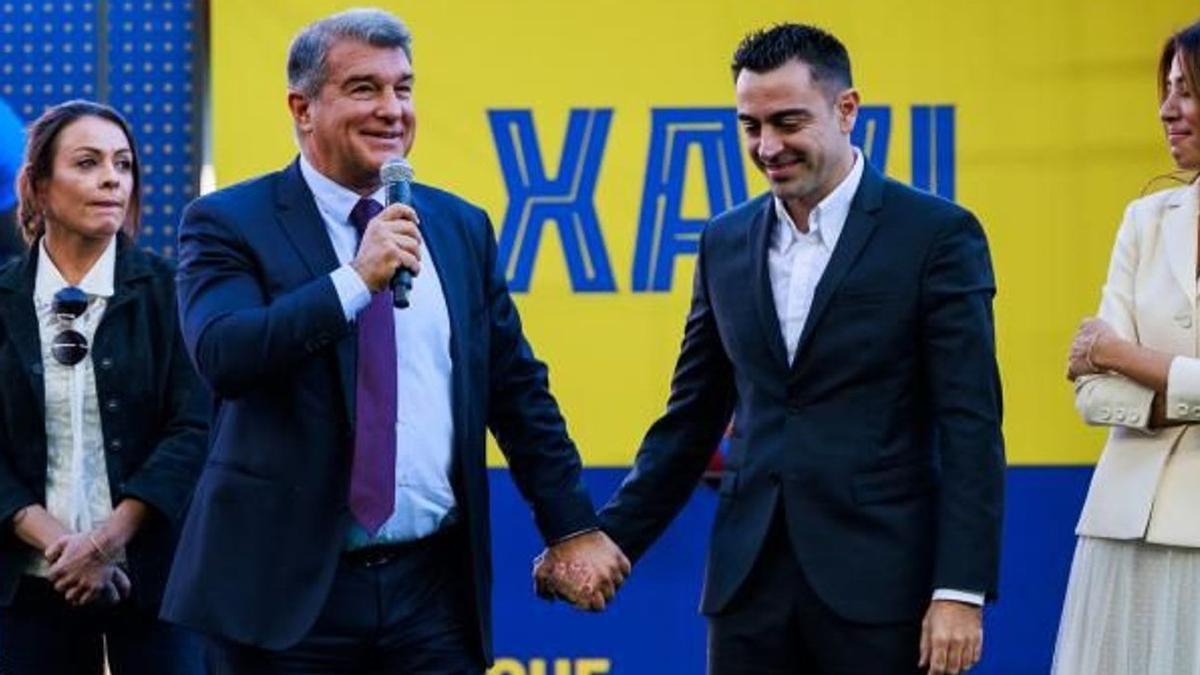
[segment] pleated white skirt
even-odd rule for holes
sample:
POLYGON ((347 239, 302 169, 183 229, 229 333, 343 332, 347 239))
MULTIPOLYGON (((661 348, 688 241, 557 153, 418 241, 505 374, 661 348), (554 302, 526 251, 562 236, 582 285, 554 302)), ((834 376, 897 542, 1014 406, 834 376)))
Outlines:
POLYGON ((1052 675, 1200 675, 1200 549, 1149 544, 1145 542, 1079 537, 1070 573, 1052 667, 1052 675))

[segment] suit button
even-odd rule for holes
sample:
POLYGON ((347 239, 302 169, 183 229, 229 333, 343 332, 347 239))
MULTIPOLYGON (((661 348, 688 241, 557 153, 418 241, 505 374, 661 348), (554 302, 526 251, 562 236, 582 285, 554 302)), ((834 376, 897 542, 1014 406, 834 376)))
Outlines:
POLYGON ((1131 424, 1138 424, 1141 419, 1139 413, 1134 412, 1129 415, 1128 419, 1131 424))
POLYGON ((799 404, 795 403, 789 403, 787 406, 787 410, 789 414, 794 415, 798 415, 802 413, 802 408, 799 404))
POLYGON ((1182 314, 1175 317, 1175 319, 1179 326, 1185 329, 1191 328, 1193 322, 1190 314, 1182 314))
POLYGON ((105 409, 110 412, 115 412, 120 409, 119 401, 115 398, 109 398, 105 403, 105 409))
POLYGON ((1125 420, 1126 416, 1124 410, 1118 409, 1115 413, 1115 417, 1117 421, 1121 422, 1125 420))
POLYGON ((113 452, 119 452, 122 448, 122 441, 119 439, 111 439, 108 443, 109 449, 113 452))
POLYGON ((1099 420, 1108 420, 1111 415, 1109 408, 1103 407, 1098 410, 1097 416, 1099 420))
POLYGON ((104 370, 109 370, 113 367, 114 363, 113 359, 110 357, 104 357, 99 360, 99 367, 104 370))
POLYGON ((1200 417, 1200 406, 1196 406, 1191 409, 1191 413, 1193 416, 1200 417))
POLYGON ((43 374, 43 365, 40 363, 34 363, 29 366, 30 372, 34 374, 39 376, 43 374))
POLYGON ((1184 416, 1188 414, 1189 409, 1186 403, 1179 403, 1176 408, 1177 415, 1184 416))

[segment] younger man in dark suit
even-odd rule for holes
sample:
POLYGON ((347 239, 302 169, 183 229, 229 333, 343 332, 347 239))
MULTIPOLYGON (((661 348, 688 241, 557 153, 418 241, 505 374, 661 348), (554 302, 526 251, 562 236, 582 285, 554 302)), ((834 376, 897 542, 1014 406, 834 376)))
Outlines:
MULTIPOLYGON (((958 673, 979 661, 982 640, 981 605, 996 590, 1004 466, 1000 385, 994 351, 992 307, 994 281, 984 232, 970 212, 877 174, 849 140, 859 106, 847 52, 835 37, 813 26, 781 25, 747 36, 733 58, 737 108, 751 160, 767 178, 771 191, 713 219, 702 235, 692 302, 666 412, 648 431, 628 478, 601 514, 603 528, 632 560, 640 557, 685 504, 732 412, 735 419, 712 537, 702 609, 710 618, 709 665, 710 673, 901 674, 928 666, 931 673, 958 673)), ((577 591, 581 585, 566 578, 553 550, 535 572, 543 587, 577 591)))

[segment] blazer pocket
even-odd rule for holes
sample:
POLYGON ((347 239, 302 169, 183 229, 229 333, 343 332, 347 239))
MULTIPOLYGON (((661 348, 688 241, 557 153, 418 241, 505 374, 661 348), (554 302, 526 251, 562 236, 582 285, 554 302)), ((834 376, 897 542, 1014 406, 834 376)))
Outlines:
POLYGON ((276 483, 275 479, 259 471, 254 470, 237 463, 219 459, 208 459, 203 471, 212 473, 223 478, 229 478, 240 484, 248 483, 261 487, 265 486, 274 487, 276 483))
POLYGON ((835 295, 834 302, 840 306, 869 306, 889 304, 895 302, 900 298, 900 294, 894 289, 880 288, 844 288, 835 295))
POLYGON ((858 472, 852 478, 852 489, 855 501, 858 505, 902 500, 926 494, 934 489, 936 482, 933 468, 925 464, 914 463, 858 472))

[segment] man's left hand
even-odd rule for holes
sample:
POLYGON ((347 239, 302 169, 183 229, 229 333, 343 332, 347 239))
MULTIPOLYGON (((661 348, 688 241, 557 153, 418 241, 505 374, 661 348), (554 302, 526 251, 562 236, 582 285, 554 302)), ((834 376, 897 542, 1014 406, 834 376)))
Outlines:
POLYGON ((922 622, 919 668, 928 667, 929 675, 952 675, 963 672, 977 664, 981 657, 983 636, 982 625, 982 608, 971 604, 948 600, 933 600, 922 622))
POLYGON ((631 564, 616 544, 602 531, 593 531, 566 539, 551 546, 536 559, 534 571, 535 591, 542 597, 562 596, 578 608, 596 611, 603 610, 630 572, 631 564))

